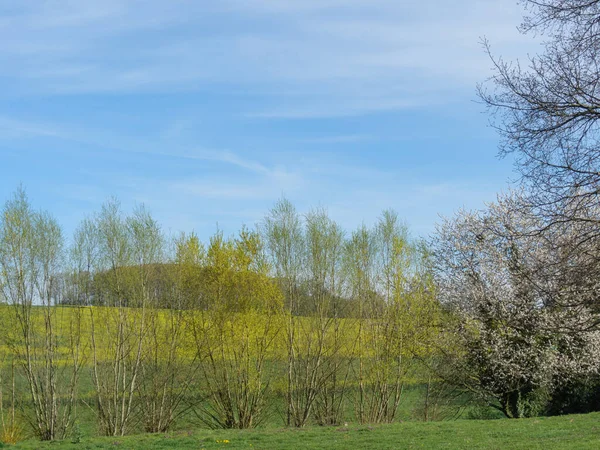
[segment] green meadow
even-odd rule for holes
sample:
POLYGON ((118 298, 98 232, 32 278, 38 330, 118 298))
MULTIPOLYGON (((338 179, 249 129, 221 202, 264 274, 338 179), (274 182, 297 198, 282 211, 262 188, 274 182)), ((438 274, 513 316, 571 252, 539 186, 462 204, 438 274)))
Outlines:
POLYGON ((417 422, 403 422, 391 424, 370 426, 351 423, 338 427, 309 427, 302 429, 273 428, 252 430, 203 430, 193 429, 177 431, 165 434, 135 435, 119 438, 90 438, 81 435, 80 442, 74 443, 70 440, 55 442, 23 441, 11 449, 91 449, 112 448, 135 449, 282 449, 318 448, 329 449, 544 449, 596 449, 600 447, 600 413, 556 417, 547 417, 513 420, 457 420, 425 423, 417 422))

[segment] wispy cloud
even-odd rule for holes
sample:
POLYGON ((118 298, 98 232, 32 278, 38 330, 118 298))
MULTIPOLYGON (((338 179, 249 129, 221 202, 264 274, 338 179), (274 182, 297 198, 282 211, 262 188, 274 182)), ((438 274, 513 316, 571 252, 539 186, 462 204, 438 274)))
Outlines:
POLYGON ((60 138, 64 136, 63 131, 55 127, 29 121, 12 119, 8 117, 0 116, 0 139, 14 139, 30 137, 43 137, 60 138))
POLYGON ((383 208, 394 207, 421 232, 434 222, 438 214, 461 204, 475 205, 503 182, 482 154, 495 154, 495 142, 475 122, 472 103, 475 82, 487 78, 490 65, 478 42, 486 34, 499 52, 508 57, 524 55, 532 47, 514 30, 522 15, 519 7, 489 0, 432 0, 426 4, 401 0, 228 0, 213 2, 188 0, 4 0, 0 4, 0 151, 7 150, 0 165, 0 187, 8 189, 23 178, 46 202, 71 218, 77 209, 96 207, 104 195, 116 194, 126 202, 146 201, 163 224, 172 229, 213 228, 224 216, 234 230, 241 223, 258 219, 280 195, 287 195, 302 210, 322 204, 347 228, 376 217, 383 208), (478 167, 466 174, 465 162, 478 167), (40 161, 34 167, 30 162, 32 154, 40 161))
POLYGON ((366 141, 373 140, 374 137, 369 135, 363 134, 348 134, 346 135, 333 135, 302 139, 302 142, 312 144, 346 144, 351 143, 362 142, 366 141))
POLYGON ((272 99, 269 108, 252 108, 242 113, 253 117, 270 118, 304 118, 352 115, 409 108, 451 99, 455 89, 471 88, 474 80, 480 80, 489 66, 478 44, 479 37, 487 34, 501 50, 524 55, 523 41, 514 28, 521 10, 488 0, 432 1, 425 7, 418 3, 386 0, 310 0, 254 1, 228 0, 211 4, 186 0, 161 1, 109 0, 42 2, 24 0, 12 3, 0 25, 0 74, 17 95, 68 93, 196 91, 207 86, 242 87, 247 90, 270 90, 272 99))
MULTIPOLYGON (((285 194, 297 194, 306 188, 307 178, 302 166, 293 171, 288 167, 279 166, 271 169, 262 166, 265 170, 255 171, 250 168, 255 174, 242 177, 236 177, 223 175, 217 176, 206 176, 199 178, 165 181, 163 184, 168 191, 176 195, 188 195, 197 199, 238 200, 244 201, 248 200, 257 201, 273 201, 285 194)), ((230 155, 237 160, 238 156, 230 155)))
POLYGON ((268 174, 272 171, 262 164, 255 161, 243 158, 229 151, 211 152, 201 151, 192 156, 202 159, 221 162, 229 164, 248 170, 258 173, 268 174))
POLYGON ((251 158, 245 158, 229 150, 194 148, 190 148, 186 145, 170 145, 170 150, 164 150, 169 142, 149 139, 112 133, 108 131, 89 128, 83 128, 72 125, 57 124, 44 121, 32 121, 0 116, 0 140, 38 137, 82 143, 99 147, 128 153, 152 155, 220 163, 260 174, 273 175, 277 169, 271 169, 251 158))

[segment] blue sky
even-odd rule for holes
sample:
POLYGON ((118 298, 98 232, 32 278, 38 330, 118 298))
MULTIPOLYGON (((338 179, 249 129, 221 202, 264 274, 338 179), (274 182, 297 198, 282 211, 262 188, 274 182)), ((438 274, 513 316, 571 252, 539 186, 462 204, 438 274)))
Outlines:
POLYGON ((1 0, 0 7, 0 201, 4 201, 22 182, 35 206, 50 210, 70 234, 81 218, 97 210, 108 195, 118 196, 125 209, 144 202, 168 232, 195 230, 205 238, 219 226, 228 234, 259 221, 278 198, 285 194, 303 213, 313 206, 324 206, 346 229, 373 222, 384 208, 395 208, 417 235, 427 236, 440 215, 448 215, 460 207, 477 208, 489 201, 514 177, 511 161, 496 158, 498 139, 475 95, 475 85, 490 76, 490 64, 479 42, 486 35, 496 52, 512 60, 535 50, 531 41, 516 31, 524 11, 512 0, 432 0, 425 2, 394 0, 223 0, 217 2, 182 0, 1 0))

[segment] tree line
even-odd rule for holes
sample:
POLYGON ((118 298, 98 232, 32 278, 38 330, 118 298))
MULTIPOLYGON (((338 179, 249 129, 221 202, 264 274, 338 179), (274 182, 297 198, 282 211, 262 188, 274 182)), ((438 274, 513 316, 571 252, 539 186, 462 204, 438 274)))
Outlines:
POLYGON ((320 208, 301 216, 287 199, 279 201, 256 229, 242 228, 236 236, 226 237, 218 230, 205 244, 193 233, 168 238, 143 205, 126 214, 115 199, 108 200, 97 214, 83 220, 68 243, 55 219, 50 214, 33 210, 22 187, 5 204, 0 222, 0 283, 3 295, 1 342, 5 357, 2 372, 17 370, 27 387, 16 392, 21 413, 40 440, 64 439, 72 430, 82 401, 93 410, 100 434, 124 435, 141 423, 147 432, 168 431, 182 415, 192 414, 208 427, 247 428, 260 425, 272 412, 273 397, 284 398, 280 414, 288 426, 302 427, 310 423, 335 426, 352 417, 362 423, 394 421, 406 385, 419 358, 430 355, 441 313, 436 302, 427 253, 422 243, 411 238, 395 212, 385 211, 373 228, 363 226, 348 235, 320 208), (91 382, 92 397, 80 398, 82 379, 91 382))

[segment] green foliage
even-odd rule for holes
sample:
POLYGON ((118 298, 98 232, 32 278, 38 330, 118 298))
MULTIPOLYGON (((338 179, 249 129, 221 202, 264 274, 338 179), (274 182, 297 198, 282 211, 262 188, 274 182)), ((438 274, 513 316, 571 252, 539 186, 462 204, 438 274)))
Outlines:
POLYGON ((580 377, 558 385, 551 392, 546 407, 545 413, 549 415, 578 414, 600 411, 600 377, 595 376, 589 377, 580 377))
POLYGON ((482 404, 474 403, 466 415, 466 418, 472 420, 487 420, 504 419, 505 417, 501 412, 494 408, 493 408, 486 404, 482 404))
POLYGON ((78 422, 75 422, 72 428, 71 433, 71 443, 73 444, 77 444, 81 443, 81 440, 83 436, 83 433, 80 427, 78 422))
POLYGON ((275 282, 268 276, 268 268, 262 252, 262 242, 259 235, 244 228, 235 239, 225 239, 221 232, 217 232, 210 240, 205 259, 201 262, 204 276, 199 285, 201 295, 205 299, 206 309, 192 313, 189 317, 198 357, 201 361, 200 368, 203 391, 207 394, 206 402, 197 408, 199 419, 210 428, 249 428, 258 426, 265 418, 272 374, 265 367, 267 358, 272 357, 278 335, 282 326, 282 294, 275 282))
POLYGON ((520 394, 516 405, 517 415, 514 416, 520 418, 533 417, 537 417, 543 414, 546 410, 549 398, 549 393, 547 388, 538 388, 524 395, 520 394))

